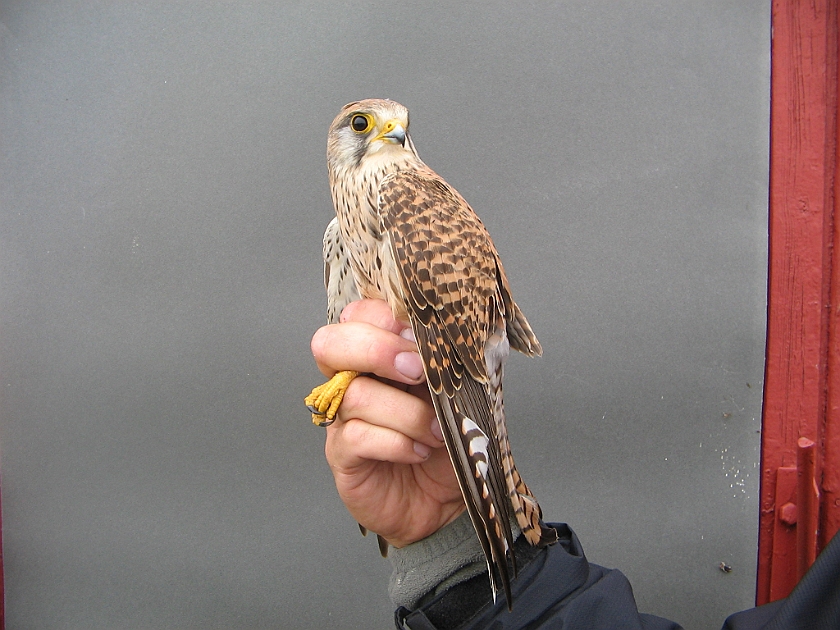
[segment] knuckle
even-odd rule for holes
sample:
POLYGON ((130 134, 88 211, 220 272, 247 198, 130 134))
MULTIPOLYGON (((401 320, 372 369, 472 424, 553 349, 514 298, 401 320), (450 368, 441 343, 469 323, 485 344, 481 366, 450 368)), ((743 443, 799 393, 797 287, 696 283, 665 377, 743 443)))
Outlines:
POLYGON ((371 433, 371 427, 366 423, 357 419, 353 419, 345 422, 343 429, 343 437, 346 443, 352 447, 357 448, 366 442, 371 433))
POLYGON ((411 440, 406 436, 397 432, 393 432, 390 436, 389 444, 391 452, 398 453, 410 450, 411 440))
POLYGON ((367 389, 366 383, 368 379, 362 376, 353 379, 348 387, 344 395, 340 409, 346 412, 354 412, 364 407, 366 403, 370 398, 367 389))
POLYGON ((389 358, 393 353, 391 346, 383 340, 381 335, 376 335, 371 341, 366 350, 368 364, 373 367, 381 369, 388 366, 389 358))

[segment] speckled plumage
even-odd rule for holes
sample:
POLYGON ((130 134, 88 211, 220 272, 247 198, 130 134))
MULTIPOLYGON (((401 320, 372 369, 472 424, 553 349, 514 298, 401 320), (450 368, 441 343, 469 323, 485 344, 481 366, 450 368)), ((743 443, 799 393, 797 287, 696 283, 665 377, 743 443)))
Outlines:
POLYGON ((409 321, 416 337, 432 399, 465 502, 487 560, 493 594, 502 589, 511 606, 510 570, 513 566, 511 521, 514 517, 529 542, 540 546, 556 542, 556 531, 543 525, 539 506, 517 472, 510 452, 502 401, 503 364, 511 347, 530 356, 541 354, 541 347, 523 314, 513 300, 502 264, 485 226, 460 194, 420 160, 408 134, 408 112, 404 106, 389 100, 371 99, 347 104, 333 122, 328 135, 328 169, 336 215, 324 237, 325 276, 328 298, 328 320, 335 323, 344 305, 360 297, 385 299, 398 319, 409 321))
POLYGON ((325 263, 324 276, 324 284, 328 297, 327 321, 331 324, 338 323, 342 310, 351 302, 361 299, 356 287, 355 281, 349 266, 349 260, 341 238, 337 218, 333 218, 325 231, 323 242, 323 258, 325 263))

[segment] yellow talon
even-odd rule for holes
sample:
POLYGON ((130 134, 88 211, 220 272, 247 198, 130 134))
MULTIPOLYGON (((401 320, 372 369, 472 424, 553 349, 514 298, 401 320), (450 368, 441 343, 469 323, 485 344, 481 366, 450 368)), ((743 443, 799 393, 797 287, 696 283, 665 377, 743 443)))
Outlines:
POLYGON ((358 376, 359 372, 347 370, 338 372, 327 382, 313 389, 311 393, 303 401, 312 414, 312 421, 316 426, 326 427, 333 423, 338 410, 348 387, 352 380, 358 376))

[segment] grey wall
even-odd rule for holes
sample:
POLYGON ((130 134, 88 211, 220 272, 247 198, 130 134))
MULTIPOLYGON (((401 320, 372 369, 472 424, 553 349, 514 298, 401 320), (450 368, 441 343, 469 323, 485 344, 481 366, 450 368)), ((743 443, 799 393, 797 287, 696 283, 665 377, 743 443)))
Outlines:
POLYGON ((332 213, 324 162, 326 129, 342 104, 366 96, 390 96, 411 108, 413 138, 423 158, 462 192, 487 223, 506 264, 515 294, 545 345, 544 359, 510 361, 507 394, 513 444, 520 468, 551 519, 571 522, 593 561, 626 571, 643 610, 675 618, 690 630, 718 627, 727 613, 749 606, 753 598, 765 304, 770 2, 458 3, 192 3, 0 2, 2 137, 0 255, 0 425, 4 558, 9 628, 387 628, 392 616, 385 589, 389 568, 343 510, 322 457, 323 432, 312 427, 300 400, 320 378, 309 355, 308 339, 324 318, 319 239, 332 213), (722 560, 735 567, 730 575, 717 570, 722 560))

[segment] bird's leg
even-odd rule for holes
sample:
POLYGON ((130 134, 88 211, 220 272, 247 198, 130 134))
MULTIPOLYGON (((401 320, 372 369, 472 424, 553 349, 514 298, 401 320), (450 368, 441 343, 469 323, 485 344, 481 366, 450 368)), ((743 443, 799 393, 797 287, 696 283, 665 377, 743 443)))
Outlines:
POLYGON ((332 424, 348 387, 352 380, 358 376, 360 372, 348 370, 338 372, 327 382, 313 389, 311 393, 303 401, 312 414, 312 422, 318 426, 325 427, 332 424))

